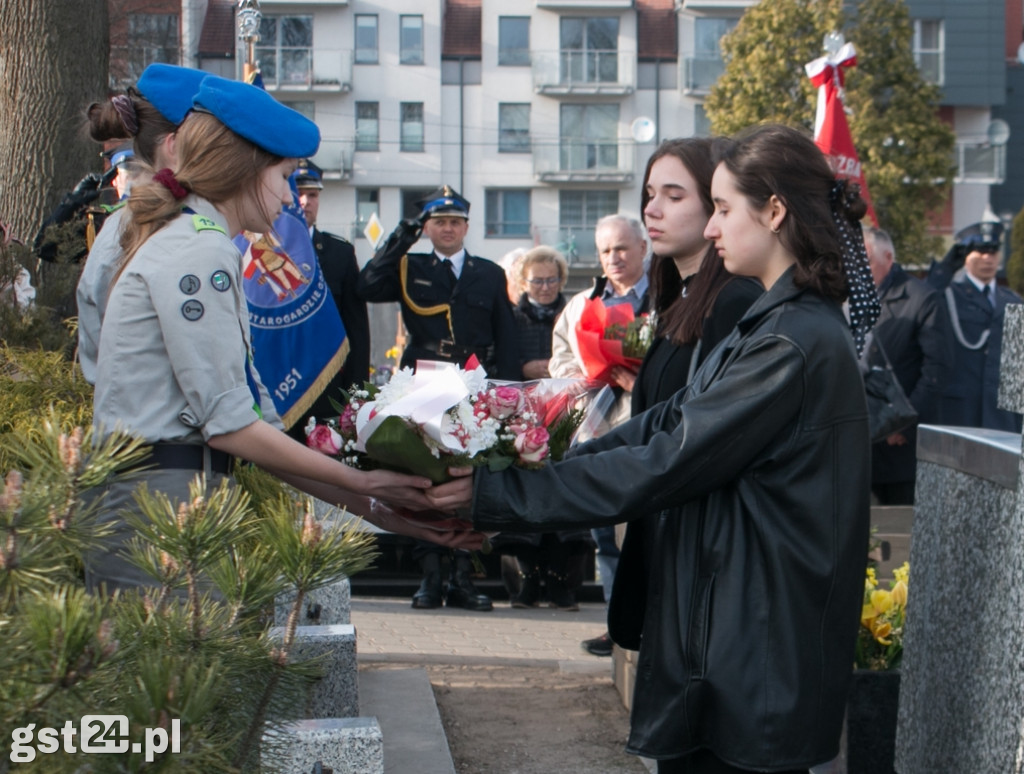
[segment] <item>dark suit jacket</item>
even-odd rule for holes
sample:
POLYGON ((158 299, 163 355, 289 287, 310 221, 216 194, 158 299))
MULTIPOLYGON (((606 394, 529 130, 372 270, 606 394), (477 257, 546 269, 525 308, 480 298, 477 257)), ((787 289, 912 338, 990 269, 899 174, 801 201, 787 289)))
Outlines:
POLYGON ((343 404, 342 393, 354 384, 361 385, 369 379, 370 356, 370 330, 367 305, 357 294, 359 269, 353 246, 348 241, 329 233, 314 229, 312 235, 313 244, 326 284, 337 307, 345 329, 349 346, 349 352, 340 369, 311 407, 294 426, 296 439, 304 440, 304 428, 309 416, 324 418, 338 415, 330 400, 343 404))
POLYGON ((943 395, 941 418, 944 424, 1021 432, 1021 415, 998 409, 997 404, 1004 310, 1006 305, 1024 303, 1024 299, 1007 288, 997 287, 995 309, 967 277, 963 276, 952 283, 949 288, 954 304, 950 311, 951 323, 958 323, 967 344, 977 343, 985 331, 989 331, 987 342, 978 349, 969 349, 956 340, 954 366, 943 395))
POLYGON ((436 253, 408 253, 407 292, 409 300, 422 309, 448 304, 451 310, 451 330, 445 313, 423 314, 414 311, 403 297, 398 265, 404 253, 398 249, 387 249, 387 244, 360 272, 358 291, 363 300, 374 302, 399 302, 404 324, 410 338, 399 365, 414 367, 417 360, 439 360, 464 364, 471 353, 483 364, 489 376, 498 379, 521 380, 517 329, 507 293, 507 283, 504 271, 494 262, 467 253, 459 279, 454 285, 436 253), (438 353, 438 343, 453 338, 457 349, 450 357, 438 353))
MULTIPOLYGON (((953 340, 942 295, 926 282, 907 274, 898 264, 894 265, 878 289, 881 313, 873 328, 874 335, 881 344, 905 393, 917 412, 919 423, 933 424, 939 421, 939 408, 943 387, 947 382, 954 359, 953 340)), ((916 426, 901 431, 909 443, 901 446, 890 446, 885 441, 874 444, 872 450, 872 484, 914 482, 916 467, 916 426)))

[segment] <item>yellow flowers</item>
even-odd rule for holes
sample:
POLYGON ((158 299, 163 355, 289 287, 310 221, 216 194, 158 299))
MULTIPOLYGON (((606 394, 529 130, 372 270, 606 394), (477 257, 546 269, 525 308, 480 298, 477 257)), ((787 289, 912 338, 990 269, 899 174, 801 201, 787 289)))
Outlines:
POLYGON ((884 670, 898 667, 903 648, 902 640, 908 594, 909 572, 909 562, 893 571, 894 580, 889 584, 890 589, 879 589, 875 567, 868 567, 866 572, 864 598, 861 615, 861 626, 858 635, 855 657, 855 667, 884 670))

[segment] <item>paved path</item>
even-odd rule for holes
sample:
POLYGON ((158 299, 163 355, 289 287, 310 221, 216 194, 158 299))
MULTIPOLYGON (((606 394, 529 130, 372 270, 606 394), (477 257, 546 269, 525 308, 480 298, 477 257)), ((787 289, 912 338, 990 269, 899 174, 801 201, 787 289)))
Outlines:
POLYGON ((409 661, 421 663, 504 664, 551 666, 567 671, 591 671, 611 674, 611 659, 592 656, 581 648, 581 641, 601 634, 605 628, 605 609, 603 604, 583 603, 579 612, 559 611, 544 607, 528 609, 513 609, 505 602, 497 602, 492 612, 475 612, 446 607, 433 610, 413 610, 408 598, 353 597, 351 607, 351 620, 357 631, 357 648, 359 661, 409 661))

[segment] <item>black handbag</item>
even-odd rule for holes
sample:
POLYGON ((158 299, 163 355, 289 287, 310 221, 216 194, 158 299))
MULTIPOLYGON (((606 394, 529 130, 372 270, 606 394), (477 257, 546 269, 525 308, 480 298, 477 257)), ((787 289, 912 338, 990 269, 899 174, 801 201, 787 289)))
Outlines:
POLYGON ((894 433, 916 424, 918 416, 916 411, 904 392, 880 343, 875 337, 871 335, 861 359, 861 367, 867 400, 871 438, 873 443, 879 442, 894 433))

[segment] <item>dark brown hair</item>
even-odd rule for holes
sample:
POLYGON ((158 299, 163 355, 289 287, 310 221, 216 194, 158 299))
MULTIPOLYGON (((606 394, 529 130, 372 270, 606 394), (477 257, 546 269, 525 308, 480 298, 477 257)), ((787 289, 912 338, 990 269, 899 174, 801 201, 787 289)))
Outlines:
MULTIPOLYGON (((734 140, 717 141, 714 146, 716 158, 734 177, 737 190, 749 200, 753 209, 762 210, 774 194, 785 205, 787 212, 780 229, 779 237, 782 243, 797 259, 793 282, 799 287, 809 288, 825 297, 842 302, 848 294, 838 234, 830 205, 830 192, 837 185, 830 165, 810 137, 796 129, 780 125, 761 125, 741 132, 734 140)), ((842 213, 851 223, 859 223, 866 213, 866 206, 860 196, 844 186, 842 213)))
POLYGON ((177 130, 177 126, 170 121, 135 89, 131 86, 125 95, 130 99, 138 128, 133 132, 127 127, 110 99, 103 102, 90 105, 87 111, 87 122, 90 135, 93 139, 100 142, 117 139, 132 139, 136 156, 151 166, 155 166, 155 152, 163 138, 177 130))
MULTIPOLYGON (((650 293, 653 308, 658 316, 658 334, 678 345, 695 342, 702 336, 704 320, 710 316, 715 302, 722 288, 732 277, 715 254, 713 245, 709 245, 696 273, 688 283, 686 300, 682 299, 683 281, 674 260, 675 256, 653 255, 649 271, 650 293)), ((714 167, 711 140, 703 138, 678 138, 664 141, 648 160, 643 180, 641 198, 641 213, 645 211, 650 199, 647 186, 654 163, 663 157, 674 156, 682 163, 694 178, 698 187, 697 191, 707 216, 711 216, 714 208, 710 190, 714 167)))

